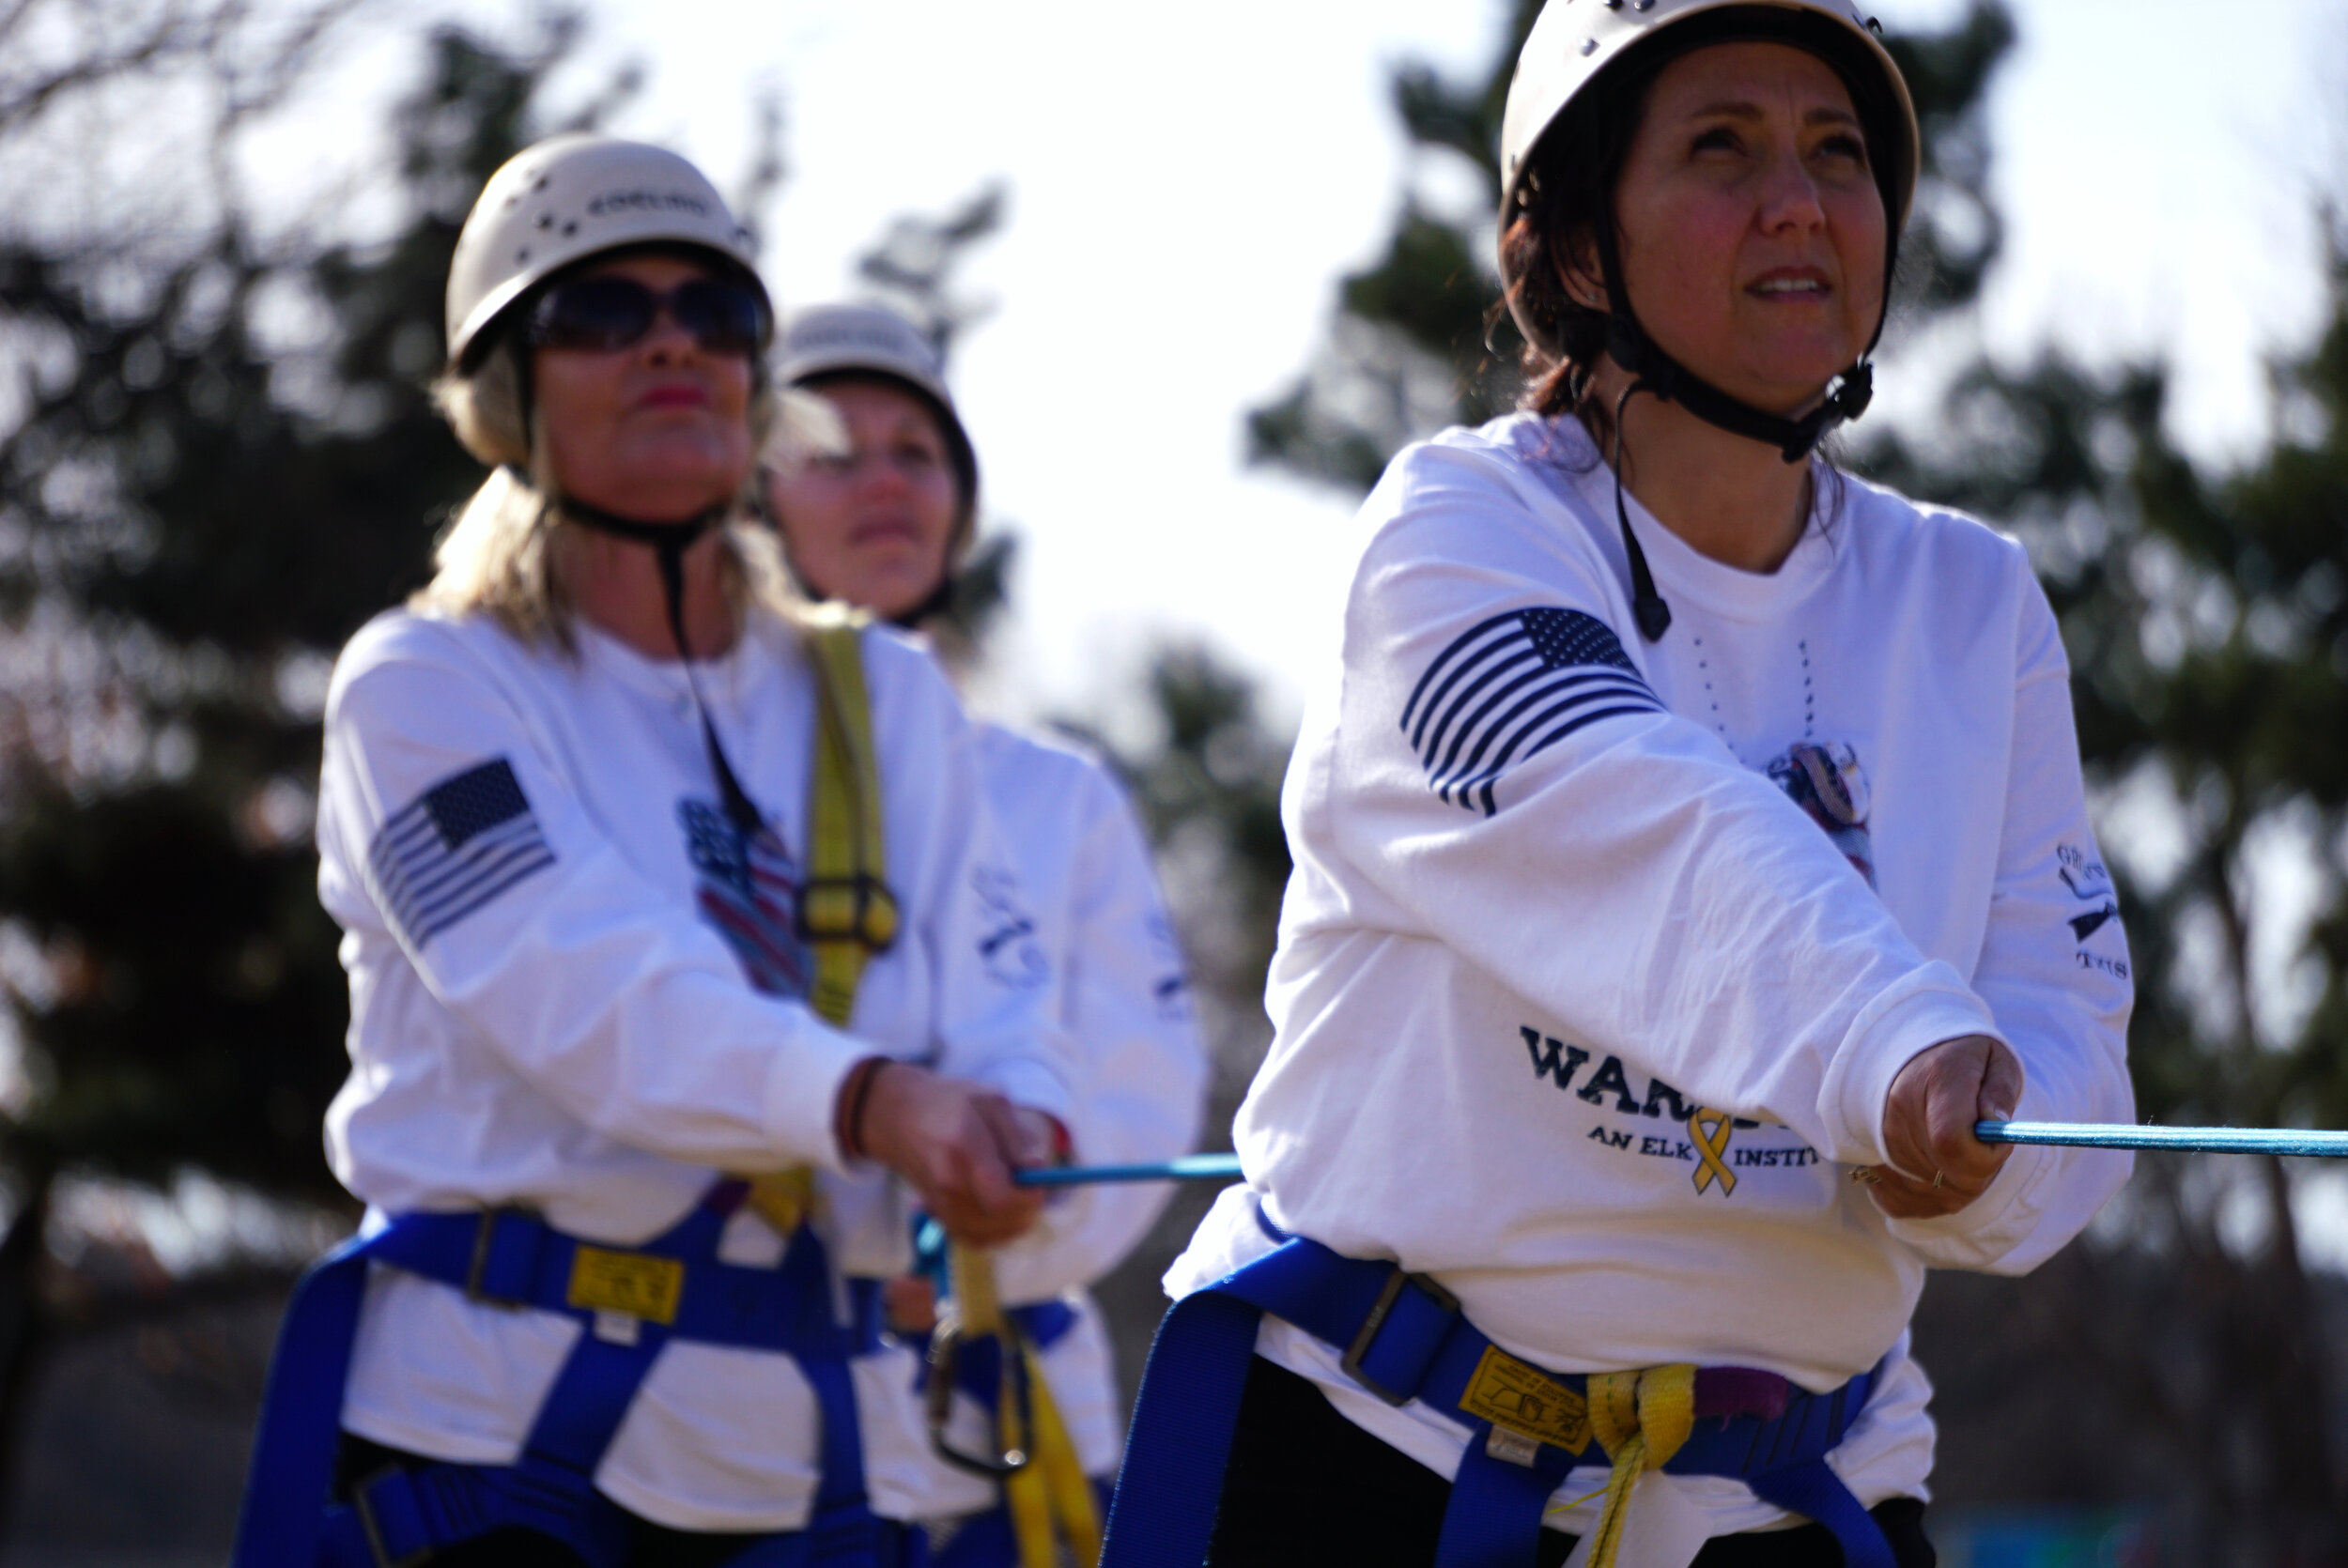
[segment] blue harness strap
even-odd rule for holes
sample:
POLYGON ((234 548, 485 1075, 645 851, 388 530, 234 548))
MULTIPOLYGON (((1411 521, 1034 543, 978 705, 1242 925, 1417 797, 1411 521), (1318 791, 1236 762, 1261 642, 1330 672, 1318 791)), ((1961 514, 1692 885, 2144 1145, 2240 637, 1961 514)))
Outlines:
MULTIPOLYGON (((1269 1313, 1345 1351, 1343 1365, 1363 1386, 1397 1406, 1414 1398, 1470 1431, 1442 1529, 1435 1568, 1529 1568, 1537 1560, 1543 1510, 1569 1468, 1609 1462, 1595 1438, 1575 1452, 1543 1441, 1525 1464, 1493 1454, 1491 1423, 1459 1407, 1493 1343, 1469 1324, 1446 1292, 1390 1263, 1347 1257, 1296 1236, 1258 1260, 1175 1303, 1161 1324, 1145 1368, 1120 1484, 1113 1499, 1101 1568, 1195 1568, 1204 1560, 1260 1319, 1269 1313)), ((1841 1544, 1847 1568, 1897 1568, 1887 1538, 1824 1460, 1866 1404, 1880 1368, 1823 1395, 1794 1390, 1782 1414, 1705 1416, 1664 1470, 1738 1478, 1763 1499, 1824 1524, 1841 1544)), ((1583 1377, 1545 1371, 1547 1378, 1580 1395, 1583 1377)))
POLYGON ((626 1552, 629 1517, 595 1489, 592 1477, 662 1347, 672 1339, 792 1354, 816 1392, 822 1425, 820 1483, 809 1529, 785 1536, 772 1565, 881 1563, 886 1544, 903 1532, 873 1516, 865 1503, 860 1438, 848 1360, 878 1346, 881 1316, 876 1282, 850 1281, 850 1322, 834 1321, 828 1265, 820 1240, 804 1226, 791 1237, 780 1268, 749 1268, 716 1261, 733 1187, 722 1182, 672 1230, 639 1248, 601 1248, 567 1236, 523 1210, 407 1215, 334 1251, 307 1272, 290 1299, 271 1366, 232 1561, 235 1568, 388 1568, 497 1529, 525 1527, 565 1543, 594 1568, 617 1568, 626 1552), (475 1301, 563 1313, 583 1329, 537 1412, 513 1466, 439 1463, 394 1467, 356 1483, 348 1504, 330 1504, 346 1384, 370 1263, 379 1263, 461 1289, 475 1301), (626 1335, 597 1332, 606 1314, 578 1301, 579 1281, 616 1259, 668 1282, 671 1295, 649 1315, 630 1315, 626 1335))

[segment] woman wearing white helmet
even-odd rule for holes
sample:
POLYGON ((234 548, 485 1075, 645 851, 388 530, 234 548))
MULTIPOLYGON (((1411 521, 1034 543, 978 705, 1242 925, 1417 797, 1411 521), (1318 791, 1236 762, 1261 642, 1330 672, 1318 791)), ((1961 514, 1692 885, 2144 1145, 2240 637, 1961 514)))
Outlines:
MULTIPOLYGON (((1092 756, 1063 742, 983 724, 980 773, 1023 872, 1038 940, 1063 976, 1058 1021, 1084 1055, 1088 1158, 1108 1163, 1157 1162, 1190 1150, 1198 1130, 1206 1064, 1143 835, 1115 777, 1092 756)), ((783 328, 778 374, 784 385, 822 395, 840 418, 840 447, 770 481, 767 497, 794 574, 814 597, 855 605, 906 625, 919 625, 946 605, 975 534, 978 464, 932 346, 908 321, 878 307, 822 306, 796 314, 783 328)), ((1086 1286, 1113 1268, 1147 1232, 1171 1195, 1165 1183, 1103 1188, 1082 1225, 999 1249, 990 1260, 1004 1314, 1032 1345, 1085 1474, 1103 1480, 1115 1471, 1123 1420, 1105 1327, 1086 1286)), ((1014 1530, 994 1480, 942 1462, 933 1473, 935 1514, 957 1521, 937 1557, 939 1568, 1006 1568, 1015 1560, 1014 1530)), ((961 1386, 951 1407, 937 1404, 940 1442, 958 1454, 989 1453, 997 1444, 992 1406, 1003 1386, 999 1345, 962 1340, 956 1349, 961 1386)))
POLYGON ((763 361, 772 318, 741 231, 701 173, 660 148, 577 135, 527 148, 491 177, 460 238, 450 281, 444 406, 467 448, 496 468, 438 549, 438 576, 409 607, 377 618, 343 651, 330 694, 318 824, 322 899, 347 933, 353 1070, 327 1123, 334 1170, 370 1209, 363 1236, 311 1274, 288 1312, 248 1492, 239 1564, 441 1562, 891 1564, 906 1547, 925 1458, 900 1392, 912 1366, 878 1334, 878 1282, 904 1268, 904 1191, 974 1241, 1012 1239, 1041 1207, 1011 1176, 1066 1138, 1074 1065, 1048 1016, 1048 963, 1019 937, 1016 882, 980 802, 976 736, 926 658, 890 638, 826 627, 791 607, 770 542, 748 522, 756 454, 777 416, 763 361))
POLYGON ((1506 109, 1500 268, 1535 375, 1523 412, 1402 453, 1368 500, 1336 656, 1309 705, 1283 803, 1295 864, 1268 993, 1276 1039, 1235 1125, 1249 1186, 1226 1192, 1167 1280, 1178 1299, 1152 1354, 1110 1531, 1112 1564, 1198 1562, 1218 1492, 1212 1562, 1511 1563, 1919 1565, 1934 1432, 1906 1329, 1927 1266, 2024 1271, 2073 1237, 2126 1176, 2124 1157, 1981 1145, 1977 1117, 2129 1120, 2127 949, 2088 822, 2058 630, 2019 546, 1973 522, 1846 477, 1814 451, 1824 431, 1862 410, 1918 160, 1908 92, 1867 21, 1841 0, 1551 0, 1528 38, 1506 109))

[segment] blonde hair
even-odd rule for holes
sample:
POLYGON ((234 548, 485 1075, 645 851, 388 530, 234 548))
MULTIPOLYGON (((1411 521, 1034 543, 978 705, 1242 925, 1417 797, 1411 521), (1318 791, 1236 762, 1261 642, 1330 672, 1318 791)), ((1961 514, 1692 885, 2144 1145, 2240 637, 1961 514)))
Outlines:
MULTIPOLYGON (((574 605, 564 564, 581 525, 565 516, 538 477, 549 473, 544 429, 526 430, 516 346, 501 343, 470 374, 445 374, 432 389, 436 404, 468 451, 492 469, 434 547, 435 576, 409 602, 412 607, 453 615, 487 614, 524 642, 551 642, 567 653, 575 651, 574 605)), ((808 603, 793 583, 774 533, 756 520, 763 464, 754 461, 721 526, 720 579, 728 606, 738 615, 756 606, 796 621, 808 603)), ((827 412, 803 394, 778 394, 762 376, 749 411, 751 434, 765 466, 795 467, 826 445, 823 422, 827 412)))

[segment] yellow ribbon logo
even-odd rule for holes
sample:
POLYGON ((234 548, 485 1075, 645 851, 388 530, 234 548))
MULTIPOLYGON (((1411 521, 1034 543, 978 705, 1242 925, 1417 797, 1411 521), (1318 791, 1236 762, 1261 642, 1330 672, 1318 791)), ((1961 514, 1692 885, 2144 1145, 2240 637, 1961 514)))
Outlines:
POLYGON ((1733 1193, 1738 1178, 1722 1159, 1728 1148, 1733 1132, 1733 1118, 1729 1113, 1699 1107, 1688 1117, 1687 1128, 1699 1152, 1701 1163, 1692 1179, 1697 1192, 1703 1194, 1717 1179, 1725 1197, 1733 1193))

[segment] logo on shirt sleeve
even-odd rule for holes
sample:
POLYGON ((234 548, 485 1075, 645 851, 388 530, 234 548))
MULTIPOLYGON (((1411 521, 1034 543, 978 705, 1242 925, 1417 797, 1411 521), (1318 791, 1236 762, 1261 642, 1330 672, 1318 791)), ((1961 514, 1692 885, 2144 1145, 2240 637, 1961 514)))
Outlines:
POLYGON ((1579 610, 1545 607, 1507 612, 1481 623, 1448 645, 1422 676, 1401 715, 1400 726, 1440 799, 1490 817, 1496 813, 1495 784, 1507 769, 1596 722, 1619 715, 1664 712, 1661 704, 1606 624, 1579 610))
POLYGON ((387 915, 417 949, 523 881, 556 862, 508 761, 500 757, 444 778, 382 823, 370 846, 369 866, 387 915))
POLYGON ((1159 1016, 1166 1021, 1179 1022, 1190 1019, 1193 1011, 1190 986, 1179 943, 1166 915, 1153 912, 1148 918, 1148 934, 1152 955, 1162 967, 1150 991, 1159 1016))
POLYGON ((2079 968, 2104 972, 2124 980, 2130 974, 2125 961, 2085 950, 2090 938, 2120 919, 2115 891, 2106 867, 2078 846, 2067 842, 2057 845, 2058 875, 2075 900, 2083 905, 2093 905, 2065 919, 2080 950, 2076 955, 2079 968))

